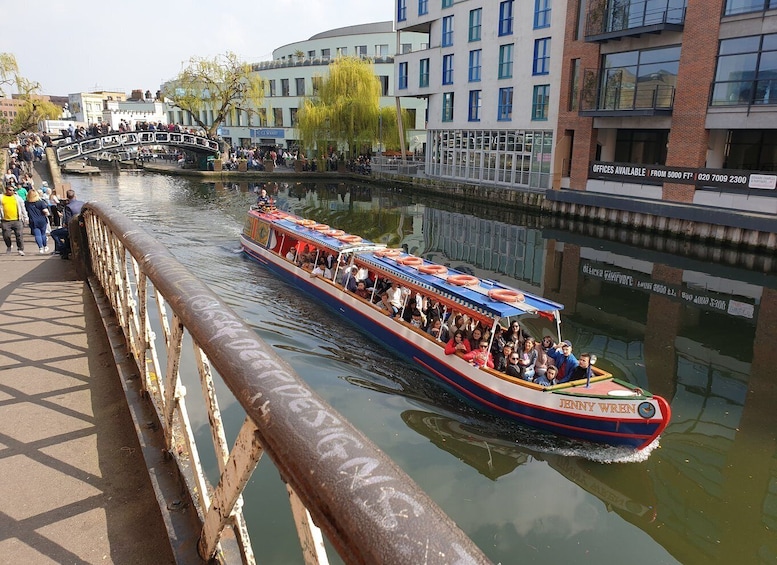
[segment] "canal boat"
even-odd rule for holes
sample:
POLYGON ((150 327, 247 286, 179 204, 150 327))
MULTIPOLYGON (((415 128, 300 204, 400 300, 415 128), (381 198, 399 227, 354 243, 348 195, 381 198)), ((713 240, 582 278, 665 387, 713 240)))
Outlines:
POLYGON ((251 206, 239 241, 245 254, 291 284, 303 290, 343 315, 373 338, 410 359, 429 374, 482 410, 560 435, 596 443, 640 450, 652 445, 670 421, 670 408, 665 399, 617 378, 594 366, 588 378, 547 387, 482 366, 477 366, 458 353, 445 354, 445 344, 402 318, 388 315, 375 294, 362 297, 347 289, 350 276, 366 272, 370 281, 392 281, 413 293, 437 300, 447 315, 461 314, 493 330, 497 324, 527 317, 541 317, 554 324, 561 343, 560 312, 564 306, 548 299, 446 267, 323 224, 266 206, 251 206), (319 258, 332 255, 332 279, 312 272, 310 264, 299 264, 302 256, 319 258))

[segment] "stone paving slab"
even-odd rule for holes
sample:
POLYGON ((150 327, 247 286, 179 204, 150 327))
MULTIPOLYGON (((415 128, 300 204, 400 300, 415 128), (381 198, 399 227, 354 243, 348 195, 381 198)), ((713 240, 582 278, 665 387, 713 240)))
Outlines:
POLYGON ((25 236, 25 256, 5 255, 5 246, 0 244, 0 477, 0 563, 73 563, 162 564, 175 562, 150 482, 105 332, 90 290, 83 281, 78 280, 72 263, 56 256, 39 254, 31 234, 25 236))

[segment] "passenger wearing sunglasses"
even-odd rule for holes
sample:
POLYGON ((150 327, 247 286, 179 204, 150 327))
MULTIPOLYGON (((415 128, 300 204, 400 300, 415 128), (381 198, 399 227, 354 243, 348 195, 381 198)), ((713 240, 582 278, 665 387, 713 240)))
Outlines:
POLYGON ((464 359, 468 361, 477 367, 481 367, 486 366, 493 369, 494 367, 493 357, 488 349, 488 342, 482 341, 479 344, 477 349, 474 349, 464 356, 464 359))

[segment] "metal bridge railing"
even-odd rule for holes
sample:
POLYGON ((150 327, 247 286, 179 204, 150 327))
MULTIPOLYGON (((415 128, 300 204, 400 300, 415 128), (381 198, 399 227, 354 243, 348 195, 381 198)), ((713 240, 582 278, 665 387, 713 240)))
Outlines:
POLYGON ((166 145, 214 154, 219 151, 219 145, 217 141, 201 136, 187 133, 160 131, 137 131, 122 133, 113 133, 72 142, 68 143, 62 143, 56 146, 56 156, 60 163, 99 152, 112 151, 124 151, 130 148, 136 148, 142 145, 166 145))
POLYGON ((84 240, 79 244, 87 263, 89 283, 106 294, 141 377, 143 391, 153 404, 169 455, 173 457, 197 507, 200 528, 198 550, 201 558, 231 562, 219 544, 232 529, 243 564, 255 562, 242 507, 242 492, 261 456, 266 453, 286 484, 305 563, 327 563, 322 532, 346 563, 386 564, 433 563, 489 563, 476 546, 398 466, 314 392, 230 308, 174 258, 165 247, 117 211, 100 203, 87 203, 82 212, 84 240), (189 370, 200 382, 219 470, 217 485, 210 484, 203 470, 187 409, 187 392, 182 383, 181 372, 190 380, 189 370), (214 384, 215 370, 245 411, 246 418, 232 446, 226 440, 214 384))

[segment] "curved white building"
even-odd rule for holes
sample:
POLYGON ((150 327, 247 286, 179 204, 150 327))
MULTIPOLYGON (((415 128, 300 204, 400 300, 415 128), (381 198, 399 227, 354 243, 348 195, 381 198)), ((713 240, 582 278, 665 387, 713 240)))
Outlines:
MULTIPOLYGON (((397 45, 397 35, 393 30, 393 22, 386 21, 339 28, 319 33, 306 40, 288 44, 273 50, 273 60, 254 63, 254 69, 265 80, 265 100, 258 116, 249 116, 243 113, 235 118, 230 116, 219 130, 219 135, 233 146, 273 145, 289 148, 297 146, 299 135, 296 127, 296 116, 302 97, 315 95, 320 80, 328 74, 328 65, 339 56, 356 56, 373 59, 376 74, 381 80, 383 92, 379 105, 395 108, 395 97, 394 55, 427 49, 425 34, 406 33, 402 35, 402 43, 397 45)), ((415 124, 408 129, 409 149, 422 151, 425 137, 426 100, 402 98, 402 107, 415 114, 415 124)), ((190 126, 186 114, 178 109, 171 109, 169 120, 190 126)))

